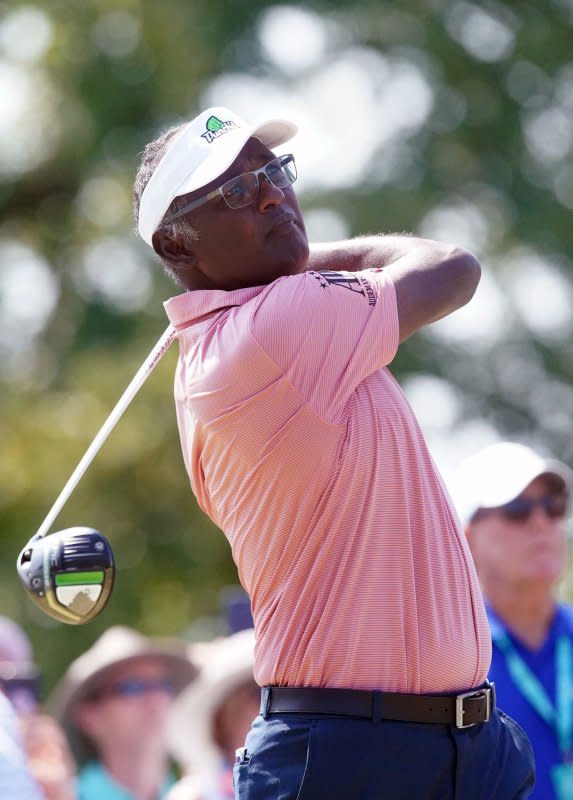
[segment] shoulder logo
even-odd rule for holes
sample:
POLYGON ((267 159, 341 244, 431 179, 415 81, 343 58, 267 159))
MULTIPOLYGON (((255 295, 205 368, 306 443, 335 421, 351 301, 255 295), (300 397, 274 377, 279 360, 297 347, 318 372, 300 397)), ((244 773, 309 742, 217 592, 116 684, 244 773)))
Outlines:
POLYGON ((320 285, 324 288, 331 286, 341 287, 363 296, 367 300, 369 305, 374 306, 376 303, 376 296, 370 283, 364 276, 350 273, 341 273, 333 271, 326 271, 318 272, 312 271, 311 274, 319 281, 320 285))
POLYGON ((208 118, 206 125, 206 131, 200 135, 205 138, 208 143, 210 143, 222 135, 223 135, 232 129, 237 127, 236 123, 231 120, 224 121, 213 115, 208 118))

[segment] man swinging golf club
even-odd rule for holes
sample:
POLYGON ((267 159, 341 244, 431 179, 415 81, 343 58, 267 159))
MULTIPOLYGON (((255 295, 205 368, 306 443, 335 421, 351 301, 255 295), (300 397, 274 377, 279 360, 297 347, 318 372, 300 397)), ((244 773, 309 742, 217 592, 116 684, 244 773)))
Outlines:
POLYGON ((400 341, 470 301, 481 271, 474 257, 455 246, 408 236, 373 236, 309 247, 301 212, 292 185, 296 178, 295 157, 273 152, 297 132, 293 123, 277 120, 251 127, 227 108, 210 108, 188 123, 170 130, 146 147, 134 186, 139 232, 184 291, 164 304, 181 346, 175 382, 176 409, 185 464, 198 502, 229 539, 242 583, 250 595, 256 634, 254 678, 262 688, 262 706, 235 764, 235 790, 238 798, 424 798, 526 798, 534 785, 530 744, 514 722, 496 709, 494 689, 485 681, 492 653, 487 620, 469 549, 406 398, 388 369, 400 341))

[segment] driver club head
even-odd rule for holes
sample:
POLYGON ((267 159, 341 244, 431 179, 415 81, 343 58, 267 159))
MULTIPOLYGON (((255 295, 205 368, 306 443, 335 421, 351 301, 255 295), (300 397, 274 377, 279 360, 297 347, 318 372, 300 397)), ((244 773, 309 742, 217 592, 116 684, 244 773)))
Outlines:
POLYGON ((71 624, 82 624, 90 621, 100 613, 107 603, 113 587, 115 568, 112 549, 107 539, 97 530, 87 527, 73 527, 43 536, 34 536, 22 550, 17 558, 17 572, 29 596, 42 611, 60 622, 71 624))

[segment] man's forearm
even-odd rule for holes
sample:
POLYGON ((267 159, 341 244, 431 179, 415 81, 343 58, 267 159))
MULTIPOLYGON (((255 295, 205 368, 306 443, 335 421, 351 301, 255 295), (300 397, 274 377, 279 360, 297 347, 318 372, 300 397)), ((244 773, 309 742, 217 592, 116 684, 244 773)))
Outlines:
POLYGON ((427 247, 429 241, 405 234, 390 234, 388 235, 379 235, 361 236, 351 239, 333 242, 311 244, 307 269, 316 271, 341 270, 354 272, 370 268, 378 268, 388 266, 407 254, 427 247))

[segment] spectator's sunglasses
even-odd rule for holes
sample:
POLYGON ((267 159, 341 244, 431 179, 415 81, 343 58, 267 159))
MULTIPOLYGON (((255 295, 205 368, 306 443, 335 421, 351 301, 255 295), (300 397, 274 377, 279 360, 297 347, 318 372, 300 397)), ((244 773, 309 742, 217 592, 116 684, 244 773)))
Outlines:
POLYGON ((501 506, 489 509, 479 509, 471 520, 474 521, 492 511, 497 513, 509 521, 517 523, 526 523, 536 508, 541 508, 548 517, 553 520, 563 518, 567 511, 569 496, 567 492, 553 492, 534 499, 520 496, 501 506))
POLYGON ((167 225, 201 205, 218 196, 222 196, 227 206, 232 209, 239 209, 247 206, 255 202, 258 196, 260 175, 263 174, 271 184, 277 188, 283 189, 293 184, 297 177, 297 171, 293 154, 289 154, 274 158, 263 166, 255 170, 243 173, 230 179, 219 187, 187 204, 173 213, 166 216, 162 221, 162 225, 167 225))
POLYGON ((152 692, 161 692, 171 695, 175 694, 175 688, 172 681, 166 678, 154 679, 141 679, 129 678, 94 691, 89 699, 93 702, 106 697, 132 698, 139 697, 152 692))

